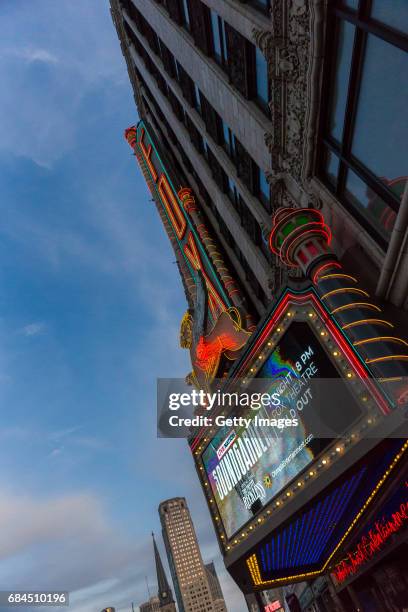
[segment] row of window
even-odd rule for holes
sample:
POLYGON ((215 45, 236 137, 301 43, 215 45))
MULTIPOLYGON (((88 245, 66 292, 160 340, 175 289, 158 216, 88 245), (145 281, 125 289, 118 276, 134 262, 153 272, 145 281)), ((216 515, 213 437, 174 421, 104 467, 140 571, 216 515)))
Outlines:
POLYGON ((216 62, 223 68, 239 91, 248 99, 254 99, 269 117, 269 82, 267 64, 265 57, 259 49, 235 30, 211 8, 209 10, 211 25, 211 32, 213 44, 212 49, 212 55, 216 62))
MULTIPOLYGON (((189 25, 189 19, 190 11, 194 8, 194 4, 192 5, 189 0, 156 0, 158 3, 163 5, 168 11, 171 17, 179 23, 180 13, 185 21, 186 25, 189 25)), ((270 6, 270 0, 246 0, 246 2, 254 8, 265 14, 269 14, 270 6)))
MULTIPOLYGON (((265 174, 254 161, 223 119, 219 115, 208 101, 188 74, 163 42, 151 28, 140 13, 137 16, 137 20, 153 51, 159 55, 166 71, 170 77, 176 79, 186 100, 200 115, 203 119, 207 130, 215 142, 223 147, 235 165, 238 175, 253 195, 258 198, 267 212, 271 213, 270 196, 270 187, 266 179, 265 174)), ((186 117, 183 108, 160 74, 131 28, 125 23, 126 32, 134 45, 138 54, 143 58, 149 70, 155 77, 162 92, 168 97, 174 111, 179 120, 183 121, 189 131, 193 136, 193 140, 197 148, 202 152, 204 147, 203 139, 190 119, 186 117)))
MULTIPOLYGON (((191 163, 179 141, 139 71, 136 68, 138 77, 143 86, 147 96, 154 109, 154 113, 165 127, 170 139, 177 148, 187 172, 192 175, 198 186, 201 195, 210 208, 217 221, 221 233, 224 237, 228 245, 232 248, 244 271, 246 279, 255 295, 265 306, 269 303, 269 299, 258 282, 235 240, 209 195, 203 183, 191 163)), ((263 238, 260 226, 250 212, 244 201, 238 193, 234 184, 229 182, 228 177, 214 157, 213 164, 209 163, 214 179, 218 182, 221 176, 221 184, 224 192, 228 194, 240 216, 241 223, 255 244, 261 248, 265 256, 270 260, 272 256, 267 244, 263 238)), ((179 176, 184 177, 184 171, 173 156, 172 161, 179 176)), ((155 128, 160 134, 161 139, 165 145, 168 139, 156 122, 155 128)), ((207 144, 207 154, 212 155, 207 144)))
MULTIPOLYGON (((407 91, 402 87, 401 76, 407 72, 408 31, 408 2, 404 0, 334 0, 328 4, 327 44, 322 99, 326 100, 321 117, 317 173, 337 198, 385 249, 388 243, 406 185, 408 173, 404 155, 408 132, 406 117, 407 91)), ((214 11, 198 0, 162 0, 171 18, 189 31, 196 45, 208 56, 213 58, 227 74, 231 83, 248 99, 254 99, 267 111, 269 88, 266 61, 260 50, 238 33, 214 11)), ((122 0, 153 50, 160 55, 167 72, 178 81, 185 97, 201 115, 208 131, 218 144, 222 145, 235 164, 239 176, 267 208, 269 199, 269 188, 264 174, 259 171, 229 128, 206 100, 196 85, 136 9, 130 0, 122 0)), ((170 93, 168 97, 179 118, 187 124, 197 147, 201 147, 213 168, 215 162, 187 120, 170 93)), ((161 91, 167 89, 163 79, 157 78, 161 91)), ((227 193, 236 193, 228 180, 227 193)), ((217 171, 221 183, 226 179, 217 171)))
MULTIPOLYGON (((199 0, 166 0, 166 4, 170 17, 189 32, 194 40, 195 45, 206 55, 212 58, 225 71, 231 84, 248 100, 253 100, 270 118, 269 99, 269 79, 266 59, 259 49, 233 28, 214 11, 199 0)), ((158 39, 157 35, 135 6, 131 0, 122 0, 123 5, 141 33, 147 38, 154 52, 158 53, 158 39)))

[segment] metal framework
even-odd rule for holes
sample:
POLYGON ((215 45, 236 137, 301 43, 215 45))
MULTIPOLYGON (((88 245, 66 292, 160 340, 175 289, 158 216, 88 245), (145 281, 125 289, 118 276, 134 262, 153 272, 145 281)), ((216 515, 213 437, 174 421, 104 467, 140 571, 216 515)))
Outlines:
POLYGON ((342 2, 328 3, 328 11, 325 58, 329 58, 325 66, 322 99, 328 100, 321 115, 320 132, 320 144, 317 162, 319 175, 337 198, 347 210, 352 210, 353 214, 367 231, 385 251, 388 242, 380 233, 352 204, 347 198, 345 187, 348 167, 378 196, 394 211, 398 212, 400 202, 398 197, 387 185, 356 158, 352 154, 352 141, 354 131, 368 34, 374 35, 408 53, 408 36, 370 17, 372 0, 360 0, 358 11, 341 6, 342 2), (345 21, 356 26, 352 53, 342 136, 340 144, 329 133, 329 126, 334 90, 333 85, 335 76, 340 24, 345 21), (329 180, 325 171, 326 149, 335 153, 339 160, 338 173, 334 184, 329 180))

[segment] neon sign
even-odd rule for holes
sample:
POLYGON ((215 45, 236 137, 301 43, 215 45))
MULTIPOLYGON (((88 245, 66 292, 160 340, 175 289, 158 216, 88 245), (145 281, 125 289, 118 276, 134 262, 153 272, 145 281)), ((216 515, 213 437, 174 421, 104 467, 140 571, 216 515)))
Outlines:
POLYGON ((278 611, 282 609, 282 606, 279 600, 277 600, 273 602, 266 605, 264 609, 264 612, 274 612, 278 611))
MULTIPOLYGON (((342 583, 350 576, 356 573, 361 566, 372 559, 374 556, 394 534, 400 531, 408 523, 408 501, 403 501, 395 511, 390 514, 383 515, 366 534, 362 537, 354 550, 348 553, 347 558, 342 560, 335 568, 333 574, 338 583, 342 583)), ((405 483, 405 489, 407 492, 408 483, 405 483)))
POLYGON ((150 189, 155 192, 170 224, 172 231, 180 249, 181 253, 194 280, 198 272, 202 273, 208 294, 208 308, 213 322, 217 319, 222 312, 227 311, 231 304, 214 268, 202 244, 198 234, 189 217, 178 194, 171 181, 144 123, 140 122, 132 136, 132 143, 128 134, 126 135, 130 144, 137 149, 145 166, 144 170, 147 176, 150 189))

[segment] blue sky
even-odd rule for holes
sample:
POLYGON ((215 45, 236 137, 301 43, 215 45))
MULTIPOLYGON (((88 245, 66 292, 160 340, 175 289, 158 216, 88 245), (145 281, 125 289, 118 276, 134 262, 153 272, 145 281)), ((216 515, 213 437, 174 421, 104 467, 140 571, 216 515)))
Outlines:
POLYGON ((230 612, 244 610, 244 600, 225 572, 185 441, 155 439, 156 378, 183 376, 189 371, 188 356, 178 346, 179 323, 186 307, 172 252, 131 151, 123 138, 123 130, 137 120, 131 89, 106 0, 35 0, 35 10, 30 0, 3 0, 0 4, 0 80, 0 199, 1 203, 0 276, 0 589, 68 589, 71 593, 71 611, 86 612, 113 605, 121 612, 146 599, 145 574, 155 590, 150 531, 159 532, 158 502, 172 496, 185 495, 192 512, 205 560, 216 560, 230 612))

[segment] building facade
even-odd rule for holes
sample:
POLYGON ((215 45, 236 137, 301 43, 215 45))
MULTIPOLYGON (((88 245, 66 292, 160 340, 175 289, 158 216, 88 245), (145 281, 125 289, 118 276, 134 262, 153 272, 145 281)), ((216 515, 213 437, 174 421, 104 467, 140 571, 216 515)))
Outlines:
POLYGON ((202 612, 215 610, 205 567, 201 555, 193 524, 185 498, 174 498, 161 503, 159 507, 159 514, 169 563, 175 588, 179 612, 202 612))
POLYGON ((401 594, 387 592, 385 577, 399 571, 399 554, 391 552, 388 538, 365 563, 357 563, 360 539, 370 537, 368 527, 383 519, 399 545, 404 541, 406 490, 402 488, 397 529, 387 512, 407 465, 403 417, 407 396, 408 220, 407 162, 403 152, 407 138, 406 95, 400 76, 406 74, 408 6, 405 2, 376 2, 369 0, 160 0, 111 0, 112 14, 127 64, 141 123, 125 134, 141 167, 176 254, 189 308, 182 320, 180 344, 192 353, 191 384, 211 387, 217 378, 245 383, 275 370, 284 355, 286 371, 308 378, 313 372, 348 384, 347 394, 339 385, 330 397, 344 399, 333 411, 343 415, 334 444, 302 439, 282 447, 272 462, 270 438, 257 428, 249 438, 250 458, 228 449, 232 432, 207 429, 195 433, 190 444, 227 569, 247 596, 249 606, 264 606, 258 592, 284 587, 290 609, 324 608, 325 597, 348 610, 403 610, 401 594), (370 574, 380 558, 386 557, 375 577, 370 574), (285 478, 285 460, 292 466, 285 478), (305 587, 286 586, 307 581, 305 587), (229 344, 218 342, 227 335, 229 344))
POLYGON ((141 117, 148 117, 171 156, 175 159, 211 222, 260 315, 285 282, 288 271, 275 260, 261 236, 271 230, 271 213, 281 205, 311 206, 322 210, 332 227, 337 256, 364 261, 364 278, 377 295, 402 309, 407 307, 406 250, 402 242, 407 219, 406 169, 401 147, 406 140, 403 104, 399 90, 399 75, 404 73, 406 58, 406 4, 393 2, 390 9, 373 8, 371 14, 368 0, 351 2, 308 0, 260 2, 180 0, 112 0, 112 9, 141 117), (372 93, 377 81, 386 81, 388 94, 381 99, 372 93))
POLYGON ((152 596, 154 597, 150 597, 148 601, 139 605, 139 608, 140 612, 159 612, 161 608, 160 607, 160 601, 158 597, 156 596, 152 596))

